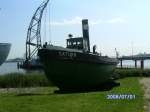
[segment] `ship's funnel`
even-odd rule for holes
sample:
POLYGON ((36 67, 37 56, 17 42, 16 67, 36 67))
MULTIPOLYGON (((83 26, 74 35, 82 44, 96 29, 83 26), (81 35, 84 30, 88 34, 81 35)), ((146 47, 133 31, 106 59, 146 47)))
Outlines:
POLYGON ((90 45, 89 34, 89 30, 88 19, 84 19, 82 20, 82 24, 83 36, 83 40, 84 38, 86 45, 87 43, 87 49, 89 53, 90 51, 90 45))

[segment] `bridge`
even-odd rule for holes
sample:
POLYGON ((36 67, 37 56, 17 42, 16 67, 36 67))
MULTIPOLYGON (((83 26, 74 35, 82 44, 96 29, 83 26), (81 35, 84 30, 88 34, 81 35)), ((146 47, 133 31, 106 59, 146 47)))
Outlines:
POLYGON ((120 62, 120 67, 123 68, 123 61, 128 60, 133 60, 135 64, 134 63, 136 69, 137 67, 137 61, 140 61, 140 68, 143 69, 144 69, 144 61, 146 60, 150 60, 150 54, 140 54, 140 55, 126 56, 119 57, 118 59, 120 62))

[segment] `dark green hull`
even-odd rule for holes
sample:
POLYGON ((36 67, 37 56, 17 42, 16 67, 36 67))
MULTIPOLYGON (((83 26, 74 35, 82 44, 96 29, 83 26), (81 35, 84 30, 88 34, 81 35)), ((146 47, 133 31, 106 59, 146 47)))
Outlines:
POLYGON ((49 79, 56 85, 61 89, 83 89, 94 88, 99 86, 102 84, 108 82, 110 78, 113 71, 115 67, 114 65, 100 65, 94 64, 76 63, 59 61, 53 60, 55 61, 50 61, 49 63, 48 59, 46 62, 45 60, 45 71, 48 78, 49 79))
POLYGON ((70 58, 66 56, 60 56, 58 52, 57 54, 58 51, 53 51, 45 49, 43 49, 39 51, 39 55, 42 63, 43 63, 45 72, 48 79, 61 89, 64 90, 71 90, 86 89, 95 88, 105 83, 110 80, 113 70, 114 70, 117 63, 116 61, 112 62, 112 59, 110 62, 109 58, 106 57, 102 59, 99 59, 99 57, 96 57, 94 58, 99 60, 96 63, 95 59, 93 62, 88 60, 93 59, 91 54, 90 59, 88 59, 89 57, 84 56, 84 54, 82 53, 77 53, 75 58, 70 58), (78 60, 79 58, 81 59, 79 60, 78 60), (83 59, 82 57, 83 54, 83 59))

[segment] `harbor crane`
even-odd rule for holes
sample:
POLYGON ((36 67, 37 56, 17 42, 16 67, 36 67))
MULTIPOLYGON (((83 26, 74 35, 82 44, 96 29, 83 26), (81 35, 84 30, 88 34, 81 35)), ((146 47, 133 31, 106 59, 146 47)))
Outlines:
POLYGON ((26 58, 24 62, 22 62, 24 63, 20 65, 20 68, 23 68, 28 69, 28 66, 30 66, 30 62, 35 55, 36 55, 38 50, 42 47, 41 36, 41 22, 43 14, 44 11, 47 6, 47 5, 49 2, 49 0, 46 0, 42 2, 35 12, 32 18, 27 32, 26 47, 26 58))
POLYGON ((41 21, 43 14, 44 10, 46 7, 49 1, 50 0, 45 0, 37 9, 31 20, 28 30, 27 34, 26 47, 26 61, 27 61, 31 60, 33 56, 37 53, 38 49, 40 49, 42 47, 41 38, 41 21), (34 47, 34 49, 31 49, 31 47, 34 47))

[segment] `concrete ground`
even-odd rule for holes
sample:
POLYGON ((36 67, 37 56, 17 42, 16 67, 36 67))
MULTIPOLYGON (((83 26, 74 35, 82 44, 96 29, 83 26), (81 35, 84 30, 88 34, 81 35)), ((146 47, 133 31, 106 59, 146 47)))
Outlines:
POLYGON ((145 102, 144 107, 145 112, 150 112, 150 78, 148 77, 144 78, 143 77, 140 81, 141 84, 143 85, 144 95, 145 102))

